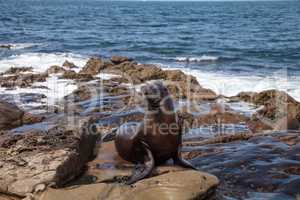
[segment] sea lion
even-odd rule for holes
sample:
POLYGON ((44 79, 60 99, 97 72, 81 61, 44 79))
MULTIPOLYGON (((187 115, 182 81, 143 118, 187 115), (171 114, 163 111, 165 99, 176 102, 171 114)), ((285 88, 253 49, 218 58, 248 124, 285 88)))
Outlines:
POLYGON ((157 81, 149 83, 142 87, 142 91, 147 107, 145 113, 144 122, 132 122, 124 124, 116 131, 115 142, 115 146, 118 153, 124 160, 135 163, 136 165, 132 175, 127 183, 128 184, 132 184, 150 175, 155 165, 160 165, 170 159, 173 159, 175 164, 178 164, 182 166, 195 169, 192 165, 181 157, 180 150, 182 143, 181 127, 174 109, 173 101, 168 90, 161 81, 157 81))

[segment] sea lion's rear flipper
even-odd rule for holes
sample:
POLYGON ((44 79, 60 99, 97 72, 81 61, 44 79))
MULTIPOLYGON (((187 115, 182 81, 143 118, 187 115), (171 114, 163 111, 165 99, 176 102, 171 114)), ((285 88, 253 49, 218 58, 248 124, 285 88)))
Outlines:
POLYGON ((189 162, 183 158, 182 159, 181 150, 181 146, 178 150, 177 155, 174 159, 175 164, 177 164, 184 167, 193 169, 195 170, 199 170, 195 167, 189 162))
POLYGON ((125 183, 127 184, 132 184, 136 182, 149 176, 151 173, 155 165, 154 158, 151 151, 149 149, 147 145, 143 143, 144 144, 140 145, 144 152, 143 161, 141 161, 141 164, 137 164, 130 179, 125 183))

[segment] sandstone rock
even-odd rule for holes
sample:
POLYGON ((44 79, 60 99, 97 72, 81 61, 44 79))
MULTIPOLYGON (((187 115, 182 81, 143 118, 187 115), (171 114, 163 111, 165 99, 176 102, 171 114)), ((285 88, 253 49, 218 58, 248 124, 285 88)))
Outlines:
POLYGON ((200 116, 195 116, 186 110, 179 110, 178 113, 180 119, 182 119, 183 123, 184 132, 187 132, 191 128, 197 128, 205 126, 219 126, 220 129, 222 129, 222 126, 227 124, 235 125, 239 125, 244 124, 252 133, 256 133, 267 130, 271 130, 274 129, 262 120, 254 116, 252 117, 248 117, 242 114, 236 112, 227 107, 220 104, 211 104, 211 109, 208 114, 198 115, 200 116))
POLYGON ((68 188, 61 190, 50 189, 40 196, 40 200, 50 200, 54 199, 59 200, 79 200, 83 199, 88 200, 99 199, 104 200, 113 200, 117 199, 122 200, 138 200, 142 199, 149 200, 155 200, 159 197, 160 200, 178 200, 207 199, 213 196, 214 191, 219 182, 215 176, 200 172, 192 171, 188 171, 174 172, 168 173, 141 181, 133 186, 133 187, 121 185, 100 183, 89 185, 85 185, 73 188, 68 188))
POLYGON ((61 66, 68 68, 69 69, 78 68, 74 63, 70 62, 67 60, 63 63, 63 65, 61 66))
POLYGON ((8 195, 0 194, 0 200, 20 200, 21 198, 13 196, 8 195))
POLYGON ((118 78, 120 82, 126 83, 128 82, 134 84, 140 84, 150 80, 156 80, 160 79, 165 80, 165 83, 173 96, 177 98, 191 99, 196 101, 203 100, 212 100, 216 99, 216 95, 213 91, 208 89, 202 88, 198 82, 195 77, 188 75, 184 74, 181 70, 163 70, 156 65, 144 64, 138 64, 135 62, 126 61, 116 65, 105 65, 100 69, 111 72, 122 76, 122 78, 118 78))
POLYGON ((22 120, 23 120, 23 124, 32 124, 42 122, 45 118, 45 116, 36 115, 28 113, 25 113, 22 120))
POLYGON ((197 117, 194 119, 194 123, 201 125, 210 124, 237 124, 248 121, 249 119, 243 115, 237 113, 229 112, 226 112, 222 113, 211 113, 203 116, 197 117))
POLYGON ((87 85, 83 85, 79 87, 79 88, 72 92, 73 93, 63 98, 66 100, 71 100, 73 102, 78 102, 87 100, 91 98, 92 97, 92 93, 93 89, 92 91, 87 85))
POLYGON ((11 194, 25 197, 27 193, 31 193, 42 188, 39 184, 44 184, 47 186, 60 187, 77 176, 81 173, 86 162, 90 160, 93 155, 94 149, 98 135, 89 133, 91 124, 89 120, 83 118, 78 125, 78 127, 68 128, 67 130, 66 126, 59 127, 55 127, 45 132, 36 131, 25 133, 21 135, 7 135, 1 143, 0 150, 0 165, 2 166, 0 169, 0 193, 11 194))
POLYGON ((81 81, 88 81, 93 80, 93 76, 91 74, 81 73, 77 73, 73 71, 66 71, 62 76, 61 78, 68 79, 76 80, 81 81))
POLYGON ((267 130, 273 130, 273 127, 268 124, 268 123, 263 120, 260 119, 255 116, 254 116, 250 118, 251 119, 247 121, 247 125, 249 129, 250 129, 252 133, 260 133, 267 130))
POLYGON ((208 89, 202 88, 194 76, 184 74, 182 71, 178 70, 166 70, 165 72, 164 70, 165 78, 163 79, 167 80, 168 86, 168 88, 172 95, 176 98, 180 98, 189 99, 193 101, 210 100, 215 100, 217 97, 215 93, 212 90, 208 89))
POLYGON ((125 62, 129 62, 133 61, 133 59, 122 56, 115 55, 111 57, 111 61, 115 64, 119 64, 125 62))
POLYGON ((70 199, 74 200, 79 199, 106 199, 104 200, 115 199, 125 200, 134 199, 142 199, 153 200, 158 198, 164 200, 178 199, 182 200, 189 199, 205 199, 212 196, 213 193, 219 182, 217 178, 203 172, 187 170, 185 171, 182 167, 166 166, 159 167, 154 171, 155 176, 140 181, 132 186, 123 185, 118 183, 125 179, 131 174, 131 170, 132 164, 122 160, 115 151, 113 141, 102 145, 97 159, 89 163, 90 168, 85 175, 87 177, 93 177, 94 182, 91 184, 78 185, 82 180, 73 183, 75 187, 69 187, 61 190, 53 189, 49 189, 38 198, 42 200, 58 199, 70 199), (99 167, 96 168, 96 162, 99 167))
POLYGON ((62 73, 62 74, 66 72, 68 70, 66 70, 62 67, 55 65, 53 66, 52 66, 48 69, 47 69, 46 73, 49 74, 53 74, 62 73))
POLYGON ((286 129, 296 130, 300 128, 300 103, 298 102, 286 93, 281 91, 275 90, 269 90, 258 93, 241 93, 233 98, 238 98, 244 101, 253 103, 254 105, 265 106, 256 113, 256 117, 264 121, 270 126, 272 126, 274 130, 288 130, 286 129))
POLYGON ((11 68, 4 72, 3 74, 7 75, 12 74, 17 74, 27 72, 32 72, 33 68, 31 67, 11 67, 11 68))
POLYGON ((21 87, 23 88, 32 86, 33 83, 38 82, 45 82, 47 77, 48 77, 48 74, 19 74, 15 75, 9 76, 4 76, 0 77, 0 87, 12 88, 15 87, 21 87))
POLYGON ((23 119, 24 112, 17 107, 17 106, 4 102, 0 102, 0 130, 8 129, 22 125, 22 117, 23 119))
POLYGON ((95 75, 99 73, 100 73, 101 70, 108 66, 110 66, 110 63, 107 62, 99 58, 90 58, 86 64, 80 72, 80 73, 85 74, 95 75))

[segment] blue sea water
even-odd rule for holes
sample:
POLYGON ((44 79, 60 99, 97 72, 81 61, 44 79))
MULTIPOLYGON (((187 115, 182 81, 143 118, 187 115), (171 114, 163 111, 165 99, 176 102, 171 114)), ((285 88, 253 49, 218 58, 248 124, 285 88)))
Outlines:
POLYGON ((10 50, 0 49, 0 71, 15 65, 27 65, 41 67, 68 59, 83 64, 86 58, 94 55, 108 57, 114 54, 119 54, 132 57, 141 62, 158 64, 165 68, 173 67, 181 69, 196 76, 202 85, 225 95, 233 95, 239 92, 248 90, 259 91, 272 88, 286 90, 295 98, 300 99, 300 1, 210 2, 133 2, 121 1, 117 2, 93 0, 0 0, 0 44, 15 44, 14 48, 10 50))

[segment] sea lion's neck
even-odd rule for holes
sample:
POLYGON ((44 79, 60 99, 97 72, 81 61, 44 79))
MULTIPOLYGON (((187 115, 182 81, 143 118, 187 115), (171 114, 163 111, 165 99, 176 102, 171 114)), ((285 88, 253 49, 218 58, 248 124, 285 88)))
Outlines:
POLYGON ((164 98, 162 101, 153 103, 154 102, 148 102, 147 106, 147 110, 150 111, 156 112, 165 111, 170 112, 174 111, 174 106, 173 101, 170 97, 168 98, 164 98))

